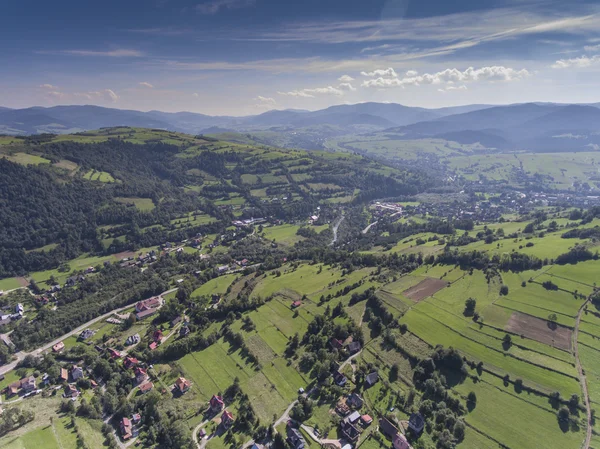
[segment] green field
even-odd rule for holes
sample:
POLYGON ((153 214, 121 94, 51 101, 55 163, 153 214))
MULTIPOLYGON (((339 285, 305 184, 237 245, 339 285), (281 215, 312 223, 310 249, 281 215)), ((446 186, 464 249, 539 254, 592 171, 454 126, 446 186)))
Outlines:
POLYGON ((106 172, 101 171, 97 171, 92 169, 82 175, 83 178, 92 181, 96 181, 106 183, 112 183, 116 181, 111 174, 106 172))
POLYGON ((138 210, 143 211, 149 211, 154 210, 155 206, 151 198, 139 198, 131 197, 129 198, 121 197, 119 198, 114 198, 117 202, 128 205, 134 205, 138 210))
POLYGON ((9 156, 6 156, 6 158, 12 161, 22 165, 30 165, 49 164, 51 161, 47 159, 40 156, 28 153, 16 153, 9 156))

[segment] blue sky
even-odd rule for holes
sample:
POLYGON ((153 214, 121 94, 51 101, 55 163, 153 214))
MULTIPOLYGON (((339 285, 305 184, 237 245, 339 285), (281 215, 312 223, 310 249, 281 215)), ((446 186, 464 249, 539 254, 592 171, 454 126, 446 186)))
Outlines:
POLYGON ((600 102, 600 3, 594 1, 498 0, 129 0, 93 2, 77 1, 18 0, 0 2, 0 16, 4 18, 0 33, 0 105, 11 107, 46 106, 61 104, 93 104, 128 109, 198 112, 225 115, 244 115, 285 108, 317 109, 335 104, 369 101, 390 101, 414 106, 435 107, 473 103, 502 104, 527 101, 600 102))

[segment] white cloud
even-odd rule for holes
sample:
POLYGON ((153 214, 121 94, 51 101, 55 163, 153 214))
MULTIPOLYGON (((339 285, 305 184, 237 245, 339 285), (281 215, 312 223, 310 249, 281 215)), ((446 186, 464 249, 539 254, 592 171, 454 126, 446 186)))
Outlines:
POLYGON ((316 94, 332 94, 338 96, 342 96, 344 93, 342 89, 331 86, 320 88, 310 88, 285 92, 278 92, 279 95, 297 97, 310 98, 314 98, 316 94))
POLYGON ((39 86, 40 88, 53 90, 55 91, 59 89, 58 87, 51 84, 43 84, 39 86))
POLYGON ((110 57, 139 57, 143 56, 143 53, 139 51, 131 49, 117 49, 115 50, 102 51, 90 50, 69 50, 47 51, 40 51, 37 53, 46 54, 57 54, 79 56, 87 56, 110 57))
POLYGON ((467 86, 465 85, 455 86, 451 85, 445 88, 438 89, 438 92, 447 93, 445 92, 457 91, 461 91, 468 90, 467 86))
POLYGON ((338 81, 339 81, 343 83, 348 83, 355 80, 354 79, 354 78, 348 75, 344 75, 340 77, 339 76, 338 81))
POLYGON ((366 71, 361 72, 362 77, 363 76, 370 77, 397 77, 397 74, 393 68, 390 68, 386 69, 378 69, 371 72, 364 72, 366 71))
POLYGON ((364 81, 362 87, 382 88, 427 85, 451 84, 455 82, 470 82, 486 80, 489 81, 509 81, 521 79, 530 75, 530 72, 525 69, 518 70, 501 66, 491 66, 476 69, 472 67, 462 71, 455 68, 451 69, 447 69, 433 74, 426 73, 421 75, 414 74, 414 71, 407 72, 414 76, 387 78, 381 77, 364 81))
POLYGON ((61 92, 57 91, 50 91, 45 94, 49 99, 54 100, 59 100, 63 98, 64 98, 65 94, 61 92))
POLYGON ((119 100, 119 96, 112 90, 110 89, 106 89, 104 90, 105 96, 107 96, 112 102, 116 102, 119 100))
POLYGON ((383 44, 383 45, 368 47, 363 48, 360 52, 363 53, 372 52, 372 51, 389 49, 390 48, 393 46, 389 44, 383 44))
POLYGON ((193 92, 192 97, 197 98, 199 97, 199 94, 198 93, 194 93, 193 92))
POLYGON ((338 89, 343 90, 352 91, 356 91, 356 89, 352 84, 348 83, 341 83, 338 87, 338 89))
POLYGON ((600 44, 596 44, 598 45, 588 45, 584 46, 584 50, 588 52, 591 52, 600 51, 600 44))
POLYGON ((152 88, 153 88, 155 87, 151 84, 147 82, 140 82, 139 85, 143 87, 152 88))
POLYGON ((406 77, 413 77, 418 75, 418 72, 414 70, 410 70, 405 73, 406 77))
POLYGON ((196 11, 202 14, 212 15, 217 13, 222 10, 230 10, 243 8, 252 6, 255 4, 255 0, 213 0, 196 5, 196 11))
POLYGON ((276 105, 276 101, 274 98, 268 97, 264 97, 259 95, 254 99, 262 104, 260 105, 267 106, 274 106, 276 105))
POLYGON ((600 63, 600 55, 595 55, 591 56, 583 56, 575 58, 567 59, 561 59, 556 61, 551 67, 557 69, 561 69, 573 67, 578 68, 585 68, 600 63))

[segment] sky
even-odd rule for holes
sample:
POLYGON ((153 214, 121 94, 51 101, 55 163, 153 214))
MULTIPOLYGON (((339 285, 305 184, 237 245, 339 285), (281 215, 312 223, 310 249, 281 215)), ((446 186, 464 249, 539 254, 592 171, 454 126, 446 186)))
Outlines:
POLYGON ((15 108, 69 104, 90 104, 125 109, 199 112, 212 115, 250 115, 273 109, 319 109, 332 105, 370 101, 398 103, 431 108, 475 103, 504 104, 533 101, 576 103, 600 102, 600 2, 585 0, 169 0, 117 0, 89 1, 5 0, 0 3, 0 62, 0 106, 15 108))

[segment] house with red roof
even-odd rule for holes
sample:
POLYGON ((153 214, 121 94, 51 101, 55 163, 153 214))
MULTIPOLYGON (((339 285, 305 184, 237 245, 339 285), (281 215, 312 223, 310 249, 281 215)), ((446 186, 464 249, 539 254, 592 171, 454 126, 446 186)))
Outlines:
POLYGON ((217 413, 224 409, 224 403, 223 398, 217 395, 213 395, 213 396, 210 400, 210 409, 213 413, 217 413))
POLYGON ((163 336, 163 332, 159 329, 158 329, 154 331, 152 337, 153 341, 160 343, 162 340, 163 336))
POLYGON ((137 384, 141 384, 148 380, 148 376, 147 371, 140 367, 136 367, 134 371, 135 378, 137 384))
POLYGON ((179 377, 175 383, 176 388, 180 391, 179 392, 183 394, 189 390, 191 386, 191 382, 183 377, 179 377))
POLYGON ((233 424, 234 420, 233 414, 229 411, 225 410, 222 415, 221 418, 221 425, 226 429, 228 429, 233 424))
POLYGON ((129 369, 135 367, 139 362, 136 358, 127 356, 129 357, 127 357, 125 358, 123 364, 125 368, 129 369))
POLYGON ((141 394, 144 394, 152 390, 153 388, 153 383, 151 382, 146 382, 139 387, 141 394))
POLYGON ((130 419, 125 417, 121 419, 120 425, 121 435, 123 440, 127 440, 131 438, 132 436, 132 432, 133 426, 130 419))

